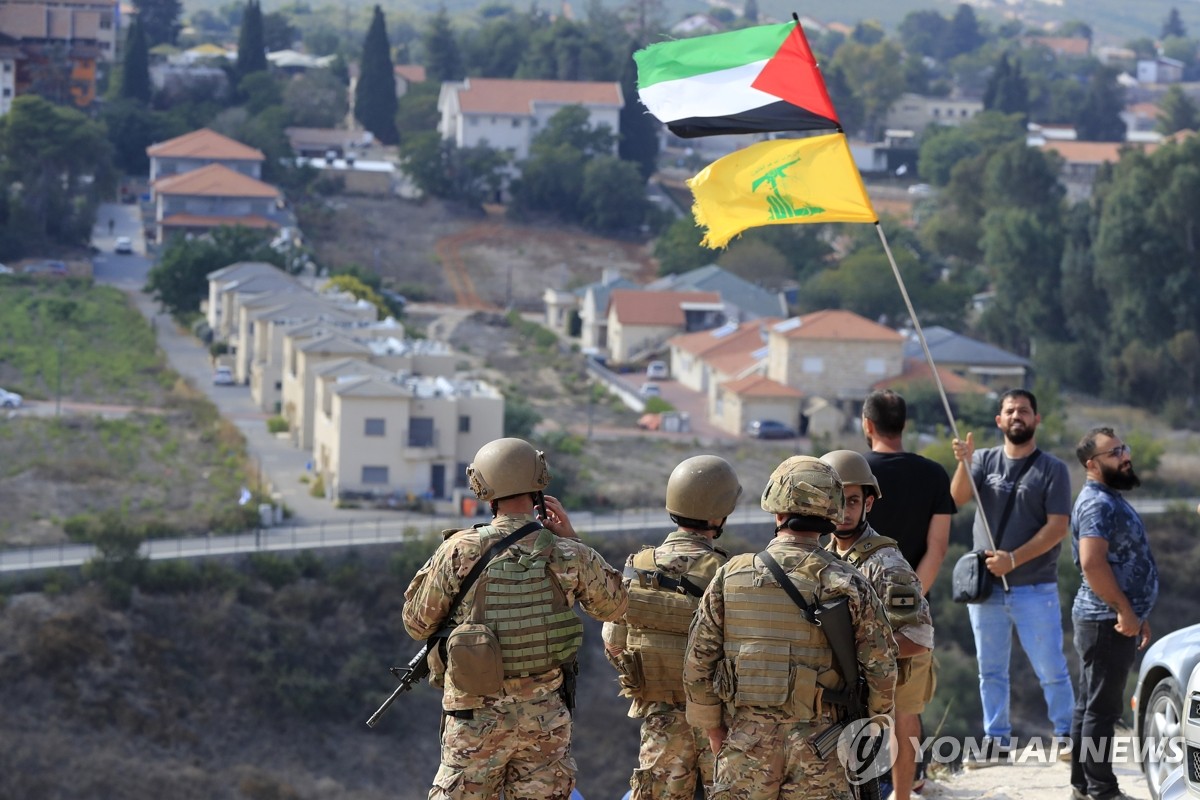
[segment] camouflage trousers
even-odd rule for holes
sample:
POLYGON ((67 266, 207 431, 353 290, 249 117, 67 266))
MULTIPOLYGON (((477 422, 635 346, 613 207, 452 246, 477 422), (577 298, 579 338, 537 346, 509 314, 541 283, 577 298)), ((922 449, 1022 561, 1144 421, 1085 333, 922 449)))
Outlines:
POLYGON ((661 709, 646 716, 642 722, 638 770, 634 772, 631 781, 631 800, 693 800, 698 774, 706 785, 712 781, 715 758, 710 749, 706 733, 686 723, 684 706, 669 706, 662 704, 661 709))
POLYGON ((835 752, 822 761, 807 739, 822 731, 825 725, 808 722, 778 722, 768 712, 739 710, 730 725, 722 748, 716 759, 715 781, 709 794, 709 800, 844 800, 851 799, 850 784, 835 752))
POLYGON ((534 700, 473 710, 473 719, 462 719, 447 715, 441 743, 441 762, 428 800, 490 800, 503 794, 505 800, 567 800, 574 786, 576 766, 570 752, 572 725, 570 716, 557 692, 534 700))

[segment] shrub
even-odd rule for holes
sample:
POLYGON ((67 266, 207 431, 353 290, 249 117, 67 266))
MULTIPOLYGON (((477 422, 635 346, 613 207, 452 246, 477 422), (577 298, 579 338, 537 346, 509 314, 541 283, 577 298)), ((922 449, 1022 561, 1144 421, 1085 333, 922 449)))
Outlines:
POLYGON ((662 413, 676 410, 672 404, 660 397, 649 397, 645 404, 645 413, 662 413))
POLYGON ((285 418, 279 415, 268 418, 266 422, 268 430, 271 434, 275 434, 289 431, 289 424, 285 418))
POLYGON ((295 563, 290 559, 271 554, 255 553, 249 556, 249 562, 254 574, 263 580, 276 590, 296 581, 299 577, 300 573, 295 563))
POLYGON ((312 497, 321 498, 325 498, 325 489, 323 475, 317 475, 310 488, 309 493, 312 497))

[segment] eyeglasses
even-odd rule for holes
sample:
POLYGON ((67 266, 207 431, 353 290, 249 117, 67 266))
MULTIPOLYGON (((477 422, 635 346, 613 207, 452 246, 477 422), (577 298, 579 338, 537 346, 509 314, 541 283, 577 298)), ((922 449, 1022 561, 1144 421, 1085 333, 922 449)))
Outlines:
POLYGON ((1132 455, 1131 447, 1126 443, 1108 450, 1095 453, 1090 458, 1095 458, 1103 456, 1112 456, 1118 458, 1120 458, 1125 455, 1132 455))

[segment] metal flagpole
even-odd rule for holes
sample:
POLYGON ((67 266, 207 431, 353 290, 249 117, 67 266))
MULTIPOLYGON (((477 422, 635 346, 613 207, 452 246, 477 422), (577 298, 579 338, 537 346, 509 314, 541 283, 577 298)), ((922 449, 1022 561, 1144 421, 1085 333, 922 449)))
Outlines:
MULTIPOLYGON (((876 221, 875 226, 894 275, 924 354, 943 405, 954 439, 960 439, 957 424, 950 406, 947 395, 939 375, 925 336, 898 266, 881 225, 876 221)), ((973 497, 979 510, 979 514, 991 551, 996 551, 996 545, 986 515, 983 511, 978 489, 970 473, 970 464, 964 464, 967 469, 973 497)), ((1009 589, 1006 576, 1000 576, 1005 592, 1009 589)))

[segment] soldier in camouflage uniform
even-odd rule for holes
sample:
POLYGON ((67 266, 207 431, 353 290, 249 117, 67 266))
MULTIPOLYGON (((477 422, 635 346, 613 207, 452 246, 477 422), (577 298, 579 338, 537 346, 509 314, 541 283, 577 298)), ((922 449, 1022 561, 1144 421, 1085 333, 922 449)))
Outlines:
POLYGON ((500 439, 483 446, 467 471, 473 492, 491 505, 494 517, 489 525, 444 533, 445 541, 414 578, 404 595, 403 623, 410 636, 422 641, 451 625, 453 630, 430 655, 431 682, 444 686, 441 761, 429 799, 503 797, 507 800, 567 800, 574 786, 576 766, 570 751, 572 726, 563 680, 573 683, 574 655, 582 640, 582 624, 572 609, 577 600, 588 615, 603 621, 621 618, 628 600, 620 575, 596 552, 579 541, 560 502, 541 493, 551 479, 543 454, 521 439, 500 439), (451 619, 447 616, 465 577, 490 546, 531 524, 529 532, 505 549, 494 553, 476 582, 469 588, 451 619), (545 514, 534 516, 543 501, 545 514))
MULTIPOLYGON (((819 758, 812 739, 835 723, 837 710, 822 700, 825 690, 846 690, 826 638, 776 582, 759 553, 734 557, 717 571, 701 601, 689 637, 683 674, 689 723, 705 729, 717 760, 710 800, 847 799, 851 797, 850 781, 835 752, 819 758)), ((761 507, 775 516, 776 535, 766 549, 810 606, 846 596, 854 626, 856 659, 868 689, 867 709, 876 717, 892 713, 895 682, 895 643, 878 598, 861 574, 820 547, 819 535, 832 532, 843 515, 843 490, 836 471, 814 457, 794 455, 775 469, 763 493, 761 507)))
POLYGON ((932 653, 934 632, 930 608, 917 575, 901 552, 896 541, 878 533, 868 524, 867 515, 875 499, 882 495, 866 457, 852 450, 837 450, 822 456, 821 460, 834 468, 842 479, 846 501, 844 518, 826 548, 857 568, 870 583, 881 600, 898 647, 895 705, 895 732, 896 760, 891 771, 895 800, 910 800, 917 764, 915 742, 920 736, 920 714, 934 692, 935 682, 932 653))
POLYGON ((603 633, 607 657, 618 670, 622 696, 632 698, 629 716, 642 719, 638 768, 631 777, 631 800, 694 800, 698 773, 704 783, 712 781, 714 759, 704 730, 688 724, 685 717, 685 695, 681 675, 688 630, 701 595, 717 568, 726 562, 728 555, 712 542, 720 536, 726 519, 735 508, 742 489, 731 465, 718 456, 704 455, 683 460, 672 473, 667 483, 666 510, 678 528, 658 547, 647 546, 626 560, 625 583, 629 593, 629 605, 624 618, 618 623, 605 623, 603 633))

